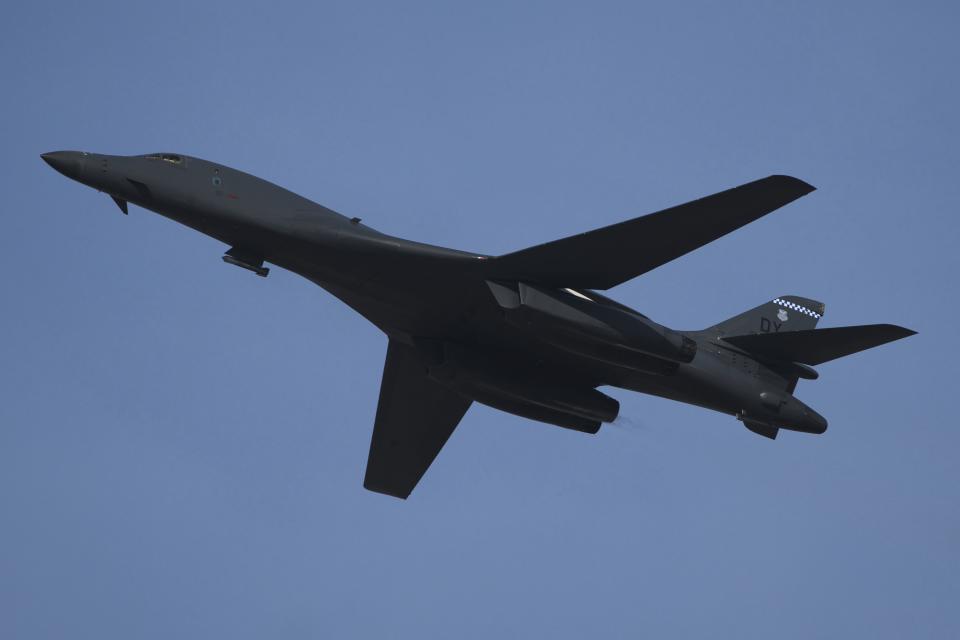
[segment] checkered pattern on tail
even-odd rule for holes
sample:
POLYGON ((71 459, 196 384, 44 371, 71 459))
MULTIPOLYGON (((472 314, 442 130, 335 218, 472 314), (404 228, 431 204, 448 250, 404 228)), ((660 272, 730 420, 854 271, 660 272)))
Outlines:
POLYGON ((819 308, 822 310, 819 313, 800 304, 795 303, 785 299, 777 298, 772 302, 783 307, 795 310, 817 319, 822 317, 823 304, 819 302, 819 308))

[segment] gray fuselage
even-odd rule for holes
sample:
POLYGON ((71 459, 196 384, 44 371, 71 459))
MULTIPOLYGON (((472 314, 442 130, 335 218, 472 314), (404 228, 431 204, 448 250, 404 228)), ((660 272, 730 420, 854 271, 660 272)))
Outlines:
POLYGON ((386 235, 267 181, 223 165, 179 154, 154 154, 147 156, 114 156, 80 152, 57 152, 43 155, 45 160, 65 175, 122 201, 134 203, 217 239, 235 249, 298 274, 326 289, 396 340, 411 344, 455 345, 457 350, 482 353, 486 369, 515 372, 543 387, 556 382, 574 389, 606 385, 647 393, 757 420, 775 420, 779 426, 821 434, 827 421, 791 395, 784 375, 707 332, 676 332, 657 325, 644 316, 591 290, 564 289, 547 291, 559 305, 572 304, 591 317, 591 306, 629 322, 634 320, 668 337, 681 336, 694 344, 691 360, 661 358, 641 349, 630 364, 595 355, 588 335, 577 331, 555 334, 576 336, 587 347, 571 349, 560 339, 543 339, 547 333, 535 318, 527 324, 511 321, 491 291, 485 268, 490 256, 432 246, 386 235))

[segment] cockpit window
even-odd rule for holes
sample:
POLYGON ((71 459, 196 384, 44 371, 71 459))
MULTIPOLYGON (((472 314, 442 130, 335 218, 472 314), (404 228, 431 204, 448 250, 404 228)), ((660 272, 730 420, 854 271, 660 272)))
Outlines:
POLYGON ((181 156, 175 154, 159 153, 154 153, 141 156, 147 159, 154 160, 161 160, 175 164, 182 164, 183 160, 181 156))

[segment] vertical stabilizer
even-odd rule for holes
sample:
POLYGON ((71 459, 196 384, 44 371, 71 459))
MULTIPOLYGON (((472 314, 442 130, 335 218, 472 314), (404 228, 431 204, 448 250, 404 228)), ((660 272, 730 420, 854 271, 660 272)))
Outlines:
POLYGON ((824 303, 798 296, 784 295, 715 325, 706 330, 721 336, 731 336, 761 333, 776 333, 791 331, 814 329, 825 310, 824 303))

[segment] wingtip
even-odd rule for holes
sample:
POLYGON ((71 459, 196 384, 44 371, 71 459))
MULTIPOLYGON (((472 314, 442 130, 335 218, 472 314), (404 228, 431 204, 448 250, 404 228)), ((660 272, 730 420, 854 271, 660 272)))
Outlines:
POLYGON ((918 332, 908 328, 891 324, 883 324, 882 326, 888 333, 891 336, 890 341, 900 340, 917 334, 918 332))
POLYGON ((384 495, 402 500, 406 500, 413 491, 406 491, 398 490, 394 487, 384 484, 365 479, 363 485, 364 489, 374 493, 384 495))
POLYGON ((774 180, 781 183, 785 187, 789 187, 795 189, 803 195, 805 195, 816 190, 816 187, 798 178, 784 174, 775 174, 768 177, 769 180, 774 180))

